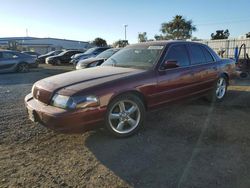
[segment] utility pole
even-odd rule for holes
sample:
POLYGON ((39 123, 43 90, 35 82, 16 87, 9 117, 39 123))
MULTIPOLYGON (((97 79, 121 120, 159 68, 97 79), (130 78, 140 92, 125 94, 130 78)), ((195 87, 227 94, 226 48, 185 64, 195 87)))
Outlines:
POLYGON ((126 24, 124 24, 125 34, 125 42, 127 39, 127 29, 128 25, 126 24))
POLYGON ((28 37, 28 29, 26 27, 26 37, 28 37))

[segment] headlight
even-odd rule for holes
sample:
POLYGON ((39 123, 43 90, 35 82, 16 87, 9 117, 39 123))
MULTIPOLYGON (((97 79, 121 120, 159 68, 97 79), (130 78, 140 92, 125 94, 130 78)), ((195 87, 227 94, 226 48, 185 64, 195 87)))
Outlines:
POLYGON ((86 65, 83 63, 77 63, 76 68, 77 69, 81 69, 86 68, 86 65))
POLYGON ((67 109, 77 109, 91 107, 95 107, 99 106, 99 99, 95 96, 91 96, 93 95, 82 97, 83 96, 70 97, 57 94, 56 93, 52 99, 52 105, 56 107, 67 109))

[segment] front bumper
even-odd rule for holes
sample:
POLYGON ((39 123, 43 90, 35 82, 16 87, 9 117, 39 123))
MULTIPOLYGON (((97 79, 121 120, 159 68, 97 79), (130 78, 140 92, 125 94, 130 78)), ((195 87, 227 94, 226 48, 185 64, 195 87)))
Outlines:
POLYGON ((25 98, 25 103, 28 113, 30 119, 35 122, 38 122, 46 127, 59 132, 68 133, 80 133, 88 131, 93 129, 104 123, 104 119, 106 110, 106 108, 79 109, 75 110, 68 110, 62 109, 42 103, 33 98, 32 94, 28 94, 25 98))

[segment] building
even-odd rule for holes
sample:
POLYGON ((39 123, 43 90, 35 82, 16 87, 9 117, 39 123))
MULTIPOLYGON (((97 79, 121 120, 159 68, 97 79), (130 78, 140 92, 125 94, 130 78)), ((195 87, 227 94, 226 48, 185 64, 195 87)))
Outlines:
POLYGON ((32 51, 37 52, 41 54, 44 54, 50 51, 56 50, 67 49, 80 49, 82 50, 90 48, 91 46, 89 42, 78 41, 72 40, 63 39, 51 38, 46 38, 26 37, 8 37, 4 38, 0 38, 0 48, 5 49, 10 49, 22 51, 32 51))

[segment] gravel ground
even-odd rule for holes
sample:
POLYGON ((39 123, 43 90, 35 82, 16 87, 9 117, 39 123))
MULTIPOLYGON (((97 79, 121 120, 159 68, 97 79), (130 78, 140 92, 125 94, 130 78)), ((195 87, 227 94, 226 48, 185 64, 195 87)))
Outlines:
POLYGON ((118 139, 111 137, 105 130, 100 129, 79 135, 67 135, 56 133, 28 120, 24 105, 24 96, 30 92, 33 83, 42 78, 70 70, 70 67, 53 67, 42 65, 41 67, 28 73, 22 74, 0 74, 0 187, 144 187, 202 187, 221 188, 250 187, 250 80, 238 80, 229 89, 228 95, 224 102, 219 104, 209 104, 202 99, 169 106, 165 109, 148 113, 145 126, 139 134, 125 139, 118 139))

